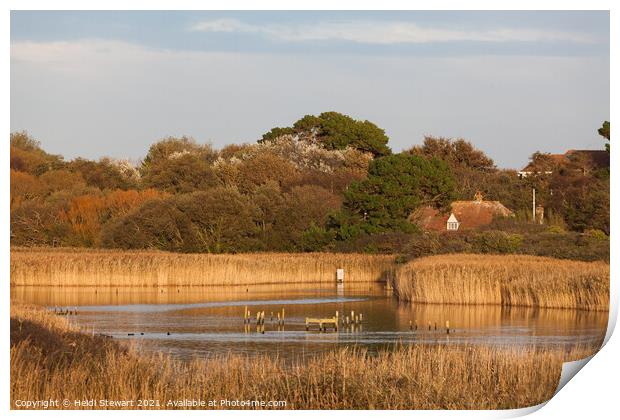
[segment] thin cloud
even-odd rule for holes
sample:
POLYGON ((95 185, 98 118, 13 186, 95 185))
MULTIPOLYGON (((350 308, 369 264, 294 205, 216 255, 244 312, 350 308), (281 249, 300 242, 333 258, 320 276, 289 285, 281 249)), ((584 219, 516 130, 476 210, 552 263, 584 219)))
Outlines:
POLYGON ((50 151, 71 158, 81 155, 88 158, 142 156, 153 141, 164 136, 189 134, 198 139, 212 139, 215 146, 253 141, 272 127, 286 125, 303 115, 335 110, 375 122, 387 130, 393 150, 398 151, 419 143, 425 134, 467 138, 486 151, 503 167, 522 167, 532 151, 542 146, 549 152, 591 147, 588 141, 597 141, 595 129, 609 114, 609 56, 544 56, 478 55, 437 57, 414 54, 378 55, 327 54, 323 56, 266 52, 189 51, 149 47, 115 40, 84 39, 71 41, 15 41, 11 43, 11 130, 27 129, 42 140, 50 151))
POLYGON ((590 43, 595 41, 590 35, 574 32, 553 31, 540 29, 529 29, 507 28, 483 30, 466 30, 424 27, 408 22, 383 22, 361 21, 321 22, 313 24, 271 24, 259 25, 246 23, 236 19, 214 19, 193 24, 189 29, 196 32, 258 34, 280 41, 292 42, 340 40, 365 44, 413 44, 459 42, 471 41, 476 42, 557 42, 590 43))

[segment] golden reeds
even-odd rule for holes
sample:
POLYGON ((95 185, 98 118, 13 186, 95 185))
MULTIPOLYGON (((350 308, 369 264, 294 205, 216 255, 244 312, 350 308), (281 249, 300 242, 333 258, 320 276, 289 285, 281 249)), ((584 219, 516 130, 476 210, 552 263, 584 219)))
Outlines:
POLYGON ((231 254, 181 254, 153 251, 123 251, 93 250, 76 252, 72 249, 39 249, 17 248, 11 250, 11 286, 95 286, 99 287, 120 286, 186 286, 321 283, 336 283, 336 269, 344 268, 347 283, 366 283, 380 281, 385 273, 393 268, 394 256, 381 255, 321 253, 297 254, 273 253, 231 254))
POLYGON ((609 310, 609 264, 602 262, 582 262, 530 256, 514 255, 477 255, 455 254, 428 257, 415 260, 399 268, 394 281, 395 292, 400 299, 420 303, 465 304, 496 304, 508 306, 522 306, 595 310, 609 310))
MULTIPOLYGON (((372 355, 358 349, 338 350, 285 364, 276 357, 223 356, 212 359, 183 362, 163 356, 147 356, 123 348, 110 339, 80 333, 61 320, 37 307, 11 304, 11 408, 18 408, 16 401, 59 400, 67 399, 72 403, 66 407, 61 404, 58 408, 75 408, 74 400, 132 400, 147 399, 157 401, 159 406, 145 408, 179 408, 167 403, 187 399, 202 400, 285 401, 288 409, 480 409, 515 408, 536 405, 551 398, 558 384, 562 362, 588 356, 597 350, 599 346, 566 350, 555 348, 505 348, 478 346, 440 345, 414 345, 372 355)), ((144 408, 135 405, 125 408, 144 408)))
POLYGON ((584 262, 520 255, 477 255, 455 254, 421 258, 399 267, 394 275, 394 256, 378 255, 317 253, 307 254, 262 253, 244 254, 180 254, 152 251, 124 251, 92 250, 75 252, 67 249, 11 249, 11 286, 92 286, 96 287, 149 286, 166 287, 185 286, 295 284, 334 284, 337 268, 345 268, 345 284, 360 284, 392 279, 395 293, 402 300, 424 303, 465 304, 497 304, 507 306, 521 306, 607 310, 609 302, 609 264, 602 262, 584 262))

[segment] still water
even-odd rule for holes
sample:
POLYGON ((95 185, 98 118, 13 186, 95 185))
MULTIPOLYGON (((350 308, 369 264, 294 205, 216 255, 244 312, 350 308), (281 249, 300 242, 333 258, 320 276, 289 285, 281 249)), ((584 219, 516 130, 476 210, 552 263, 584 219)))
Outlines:
POLYGON ((111 335, 117 339, 130 341, 144 350, 162 352, 183 359, 228 354, 276 354, 285 359, 331 350, 340 346, 355 346, 374 351, 403 343, 436 343, 509 346, 572 346, 578 344, 599 343, 604 336, 607 324, 607 312, 480 306, 402 304, 380 285, 322 286, 310 285, 152 288, 97 288, 11 287, 11 298, 55 308, 77 308, 77 315, 68 315, 69 319, 86 331, 111 335), (352 312, 363 315, 363 324, 349 328, 341 327, 338 332, 305 331, 305 317, 333 317, 336 311, 346 315, 352 312), (242 320, 246 305, 254 318, 259 310, 266 312, 264 333, 257 332, 255 319, 248 328, 242 320), (276 314, 283 309, 285 313, 285 326, 277 326, 276 314), (445 322, 450 322, 451 334, 446 334, 445 322))

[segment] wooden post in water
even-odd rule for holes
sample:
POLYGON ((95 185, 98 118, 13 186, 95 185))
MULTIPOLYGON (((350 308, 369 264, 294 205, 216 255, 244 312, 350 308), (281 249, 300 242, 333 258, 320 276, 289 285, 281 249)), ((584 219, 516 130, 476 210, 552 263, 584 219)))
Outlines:
POLYGON ((361 312, 359 315, 359 320, 361 324, 363 321, 363 316, 361 312))
POLYGON ((413 330, 413 324, 411 320, 409 322, 409 329, 412 330, 413 330))
POLYGON ((247 322, 248 316, 248 310, 246 305, 244 308, 244 315, 243 320, 244 318, 244 324, 248 323, 247 322))
POLYGON ((284 325, 285 319, 285 310, 286 309, 282 308, 282 318, 281 316, 282 325, 284 325))
POLYGON ((449 321, 446 321, 446 333, 449 334, 450 332, 450 326, 449 321))
POLYGON ((428 321, 428 329, 430 332, 431 328, 431 321, 428 321))
POLYGON ((437 330, 437 322, 435 321, 434 325, 434 329, 437 330))

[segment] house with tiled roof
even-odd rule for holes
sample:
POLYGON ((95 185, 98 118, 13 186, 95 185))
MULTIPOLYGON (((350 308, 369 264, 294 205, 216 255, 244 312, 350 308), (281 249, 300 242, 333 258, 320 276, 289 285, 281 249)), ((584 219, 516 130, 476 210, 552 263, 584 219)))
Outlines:
POLYGON ((475 229, 490 224, 495 218, 502 217, 509 217, 513 216, 513 212, 498 201, 487 201, 483 200, 482 194, 478 192, 473 201, 454 201, 450 207, 450 211, 446 212, 442 212, 430 206, 423 207, 417 210, 410 216, 409 220, 417 225, 424 231, 455 232, 462 230, 475 229))
POLYGON ((529 162, 525 167, 517 172, 521 179, 534 174, 552 174, 555 169, 560 166, 578 162, 593 169, 599 169, 609 167, 610 159, 609 151, 604 150, 569 150, 563 154, 540 154, 541 159, 529 162))

